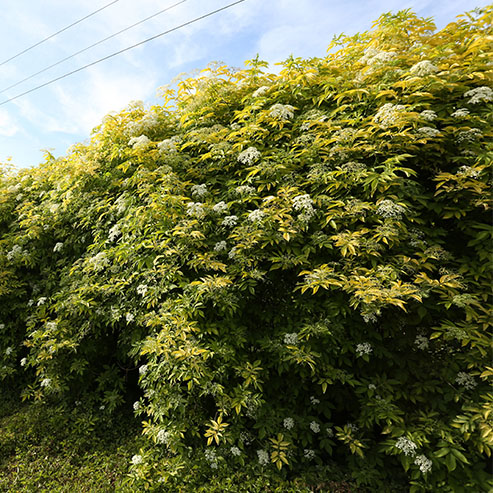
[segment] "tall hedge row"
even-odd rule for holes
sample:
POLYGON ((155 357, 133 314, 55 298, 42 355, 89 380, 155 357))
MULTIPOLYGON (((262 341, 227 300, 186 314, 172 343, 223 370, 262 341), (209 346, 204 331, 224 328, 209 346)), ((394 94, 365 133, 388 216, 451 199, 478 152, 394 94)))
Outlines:
POLYGON ((462 16, 440 31, 408 11, 382 15, 368 32, 333 39, 325 58, 288 58, 278 74, 270 74, 260 59, 250 60, 243 71, 212 64, 198 76, 181 81, 176 89, 162 88, 163 104, 147 108, 137 101, 122 112, 108 115, 86 143, 75 145, 63 159, 47 155, 43 165, 15 172, 3 165, 0 181, 0 388, 22 387, 23 398, 89 402, 115 420, 122 406, 134 405, 149 446, 134 453, 129 476, 134 487, 175 491, 183 471, 195 464, 197 474, 225 475, 240 468, 288 477, 310 469, 329 479, 332 464, 346 468, 360 487, 391 492, 395 481, 412 491, 479 492, 492 487, 487 467, 493 446, 491 376, 491 173, 492 101, 491 6, 462 16))

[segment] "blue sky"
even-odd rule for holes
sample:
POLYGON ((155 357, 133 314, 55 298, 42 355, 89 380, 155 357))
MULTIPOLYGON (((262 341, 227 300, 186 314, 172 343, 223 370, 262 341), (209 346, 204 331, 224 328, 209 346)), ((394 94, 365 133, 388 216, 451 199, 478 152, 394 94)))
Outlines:
MULTIPOLYGON (((150 104, 158 102, 156 94, 158 88, 171 82, 178 74, 204 68, 210 61, 221 61, 232 66, 243 66, 243 62, 259 54, 260 58, 273 63, 283 60, 291 54, 302 57, 323 56, 333 35, 343 32, 350 34, 368 29, 380 13, 410 8, 422 17, 433 17, 438 28, 442 28, 460 14, 489 3, 485 0, 247 0, 243 3, 80 72, 0 107, 0 163, 10 160, 18 167, 30 167, 42 161, 42 149, 49 149, 55 156, 64 155, 71 145, 89 138, 91 131, 108 112, 121 110, 132 100, 142 100, 150 104)), ((103 11, 0 67, 0 90, 144 18, 177 2, 177 0, 120 0, 103 11)), ((111 0, 3 0, 0 21, 0 63, 35 43, 107 4, 111 0)), ((188 0, 183 4, 52 69, 18 86, 0 94, 0 102, 128 46, 228 4, 234 0, 188 0)))

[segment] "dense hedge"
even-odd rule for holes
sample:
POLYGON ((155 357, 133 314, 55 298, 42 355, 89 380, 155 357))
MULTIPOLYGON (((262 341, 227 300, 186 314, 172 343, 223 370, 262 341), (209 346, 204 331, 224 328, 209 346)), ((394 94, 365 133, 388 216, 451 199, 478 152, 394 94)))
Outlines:
POLYGON ((249 61, 244 71, 213 65, 194 78, 180 81, 177 90, 163 89, 163 105, 147 108, 136 102, 120 113, 108 115, 87 144, 75 145, 66 158, 47 157, 39 167, 14 173, 4 166, 0 183, 0 375, 5 385, 22 384, 25 398, 94 402, 108 416, 131 398, 137 416, 141 416, 148 446, 135 452, 129 478, 135 488, 176 488, 182 471, 196 464, 198 474, 227 475, 239 468, 286 477, 311 469, 327 475, 332 463, 348 469, 357 483, 370 489, 391 490, 392 481, 409 486, 411 491, 487 491, 491 484, 486 466, 493 446, 490 385, 491 316, 491 156, 492 92, 491 37, 492 7, 463 16, 437 33, 431 21, 407 12, 382 15, 369 32, 333 40, 326 58, 285 60, 279 75, 269 74, 259 59, 249 61))

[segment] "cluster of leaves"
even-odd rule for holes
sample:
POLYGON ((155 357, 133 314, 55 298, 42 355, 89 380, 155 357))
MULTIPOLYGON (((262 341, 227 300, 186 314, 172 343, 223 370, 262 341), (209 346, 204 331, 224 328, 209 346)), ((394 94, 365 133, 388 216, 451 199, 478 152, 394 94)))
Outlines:
POLYGON ((5 168, 0 180, 0 378, 22 382, 26 399, 79 399, 87 394, 99 402, 104 413, 114 412, 136 391, 139 397, 133 406, 149 441, 133 458, 130 477, 137 488, 158 488, 177 480, 192 460, 207 474, 247 467, 261 474, 270 469, 284 477, 333 462, 349 468, 356 483, 374 489, 399 480, 413 491, 486 491, 490 484, 486 465, 493 446, 489 357, 491 346, 491 143, 492 131, 491 6, 463 16, 437 33, 432 22, 407 11, 382 15, 369 32, 334 39, 325 58, 285 60, 279 75, 265 73, 266 64, 255 58, 241 71, 215 65, 163 92, 163 105, 146 109, 137 102, 121 113, 108 115, 87 144, 76 145, 66 158, 48 156, 43 166, 14 174, 5 168))

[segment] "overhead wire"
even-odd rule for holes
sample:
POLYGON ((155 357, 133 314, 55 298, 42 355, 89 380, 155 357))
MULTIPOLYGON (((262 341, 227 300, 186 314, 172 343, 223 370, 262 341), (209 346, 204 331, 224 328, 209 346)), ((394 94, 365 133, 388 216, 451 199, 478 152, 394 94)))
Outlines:
POLYGON ((199 21, 206 18, 228 9, 238 4, 245 2, 247 0, 238 0, 225 6, 198 17, 184 23, 180 25, 160 33, 135 44, 99 59, 53 79, 15 96, 0 102, 0 106, 1 106, 49 85, 97 64, 142 45, 153 40, 199 21))
POLYGON ((34 44, 13 56, 7 59, 0 63, 0 67, 1 66, 22 55, 52 38, 65 31, 98 13, 116 3, 121 0, 113 0, 113 1, 94 11, 82 18, 65 27, 49 36, 34 44))
POLYGON ((32 74, 25 78, 5 88, 0 90, 0 94, 25 82, 70 59, 76 56, 125 32, 151 19, 184 3, 189 0, 182 0, 149 16, 117 32, 80 50, 48 66, 37 72, 32 74))

